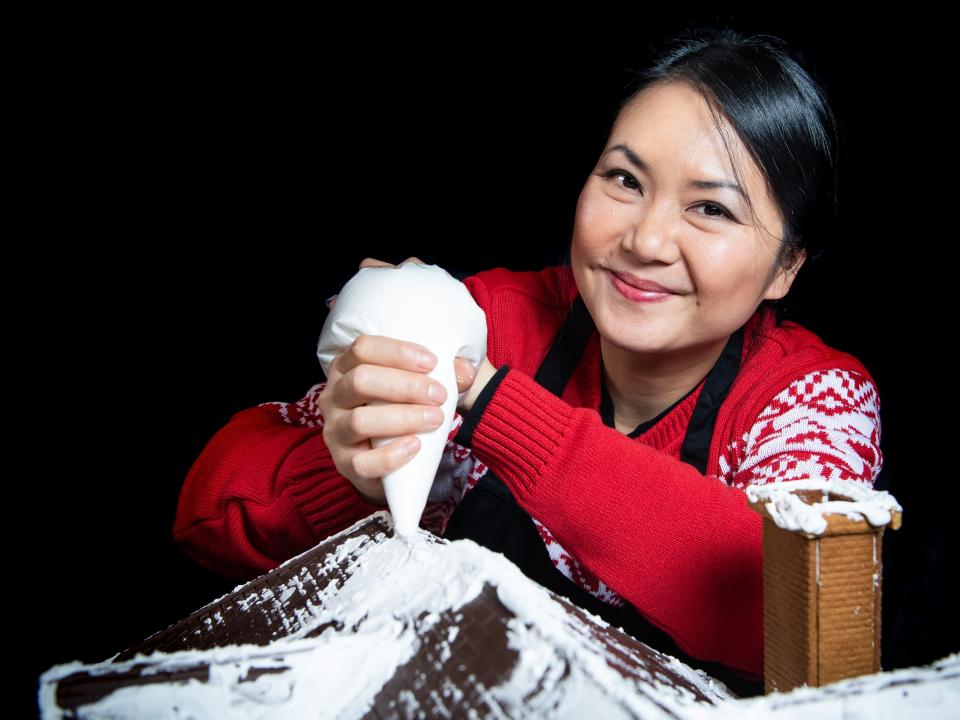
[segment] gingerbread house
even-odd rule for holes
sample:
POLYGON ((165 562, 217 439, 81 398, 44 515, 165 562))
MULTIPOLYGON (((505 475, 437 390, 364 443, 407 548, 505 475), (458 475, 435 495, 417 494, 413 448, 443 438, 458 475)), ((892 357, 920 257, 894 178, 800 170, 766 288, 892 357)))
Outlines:
POLYGON ((784 691, 804 685, 813 687, 880 671, 882 558, 882 540, 885 527, 900 528, 902 508, 889 493, 876 490, 857 481, 833 479, 791 481, 747 488, 747 496, 752 508, 763 516, 764 569, 764 676, 766 692, 784 691))

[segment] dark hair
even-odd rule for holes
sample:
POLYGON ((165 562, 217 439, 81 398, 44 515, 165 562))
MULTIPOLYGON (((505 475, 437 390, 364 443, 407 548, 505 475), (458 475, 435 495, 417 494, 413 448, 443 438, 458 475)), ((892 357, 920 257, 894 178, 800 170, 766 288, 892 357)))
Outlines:
MULTIPOLYGON (((774 272, 791 266, 805 250, 808 265, 826 252, 829 238, 835 228, 838 189, 837 156, 840 137, 837 121, 820 86, 781 39, 767 34, 747 35, 735 29, 693 25, 667 40, 650 46, 656 58, 645 70, 628 69, 634 74, 627 86, 628 93, 616 108, 615 117, 642 91, 654 84, 684 81, 705 97, 723 141, 730 146, 721 123, 722 115, 735 131, 765 177, 768 191, 783 216, 783 235, 774 272)), ((769 305, 776 325, 782 321, 786 297, 775 301, 762 300, 760 310, 769 305)), ((741 172, 731 157, 737 178, 741 181, 741 172)), ((752 204, 749 212, 757 219, 752 204)))

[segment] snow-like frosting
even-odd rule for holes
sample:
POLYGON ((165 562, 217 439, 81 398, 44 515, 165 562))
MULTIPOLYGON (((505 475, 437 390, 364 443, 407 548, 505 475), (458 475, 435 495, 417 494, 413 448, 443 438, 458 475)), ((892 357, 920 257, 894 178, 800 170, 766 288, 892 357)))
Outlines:
POLYGON ((773 693, 760 697, 724 701, 717 706, 688 708, 681 717, 687 720, 762 720, 768 718, 783 720, 927 720, 960 717, 960 653, 954 653, 928 666, 907 668, 861 676, 814 688, 803 686, 784 693, 773 693))
POLYGON ((865 519, 875 528, 891 523, 893 511, 903 511, 896 499, 886 491, 878 491, 858 481, 834 479, 807 479, 748 486, 745 490, 750 503, 762 502, 773 520, 779 527, 793 531, 799 531, 814 535, 821 535, 827 528, 826 515, 840 514, 857 521, 865 519), (822 500, 813 504, 794 494, 798 490, 822 491, 822 500), (831 499, 831 496, 838 496, 846 499, 831 499))
MULTIPOLYGON (((357 718, 368 712, 378 691, 419 648, 420 638, 444 611, 454 611, 477 596, 486 582, 495 584, 500 601, 517 616, 508 622, 508 642, 520 655, 511 677, 500 685, 480 690, 497 717, 532 718, 630 717, 711 720, 766 718, 829 720, 854 717, 881 720, 950 717, 960 706, 960 654, 953 654, 929 667, 909 668, 848 679, 819 688, 803 687, 758 698, 733 699, 720 683, 664 654, 665 664, 717 704, 696 703, 690 692, 662 680, 658 672, 647 673, 641 682, 625 678, 609 664, 610 656, 591 632, 592 628, 565 610, 546 590, 529 580, 509 561, 469 540, 441 541, 427 533, 388 539, 381 533, 372 538, 363 535, 343 540, 314 572, 343 567, 353 561, 353 572, 339 588, 332 582, 316 597, 315 613, 294 635, 267 645, 235 645, 205 650, 139 655, 125 662, 91 665, 75 662, 54 666, 39 678, 42 718, 64 718, 54 699, 58 680, 80 670, 97 676, 149 663, 151 674, 208 663, 209 681, 168 682, 124 688, 79 709, 80 718, 161 718, 178 717, 230 719, 317 717, 357 718), (311 629, 334 620, 342 624, 308 638, 311 629), (281 670, 244 681, 249 671, 260 669, 281 670)), ((464 690, 453 686, 440 689, 449 709, 455 712, 464 690)), ((402 690, 397 699, 409 717, 419 711, 414 694, 402 690)), ((458 629, 451 626, 441 657, 447 659, 458 629)), ((364 519, 340 534, 347 535, 370 518, 364 519)), ((286 591, 299 587, 299 578, 292 578, 286 591)), ((306 552, 287 562, 301 565, 306 552)), ((390 516, 384 511, 376 514, 389 524, 390 516)), ((583 611, 599 626, 606 622, 583 611)))
MULTIPOLYGON (((362 335, 381 335, 422 345, 435 354, 438 363, 426 375, 446 387, 447 397, 441 407, 445 419, 435 430, 416 433, 422 445, 417 454, 397 470, 384 476, 383 482, 386 498, 400 534, 415 534, 448 439, 448 433, 458 403, 463 401, 466 393, 459 393, 454 368, 454 357, 465 357, 478 368, 486 354, 487 338, 486 316, 463 283, 438 266, 406 262, 397 267, 364 267, 344 285, 325 321, 318 343, 317 355, 324 372, 329 378, 329 368, 335 357, 362 335)), ((371 445, 377 448, 394 441, 395 437, 372 438, 371 445)), ((382 401, 371 401, 371 405, 390 404, 382 401)))
MULTIPOLYGON (((591 626, 577 618, 503 556, 466 539, 447 543, 420 529, 416 534, 391 538, 359 536, 343 540, 315 572, 343 567, 353 558, 354 571, 340 586, 334 581, 317 593, 313 616, 291 635, 268 645, 236 645, 205 650, 138 655, 128 661, 90 666, 77 662, 54 666, 41 677, 40 695, 44 719, 63 717, 55 702, 56 681, 78 670, 98 673, 122 671, 148 661, 156 672, 210 663, 210 681, 167 682, 121 689, 83 708, 84 717, 152 718, 171 717, 175 705, 178 717, 223 718, 360 717, 369 710, 378 691, 420 647, 420 637, 447 611, 454 611, 479 595, 486 582, 495 586, 500 601, 516 616, 507 623, 508 644, 520 655, 509 681, 482 690, 485 700, 511 717, 579 718, 585 716, 662 718, 703 701, 658 673, 636 670, 643 680, 627 678, 611 666, 611 656, 591 626), (241 682, 250 670, 259 668, 286 669, 241 682), (313 628, 334 622, 317 637, 306 637, 313 628)), ((732 697, 721 683, 665 654, 664 664, 714 701, 732 697)), ((603 619, 583 611, 598 625, 608 626, 603 619)), ((378 514, 389 524, 391 516, 383 511, 378 514)), ((452 703, 459 689, 451 688, 452 703)), ((624 653, 636 652, 624 644, 624 653)))

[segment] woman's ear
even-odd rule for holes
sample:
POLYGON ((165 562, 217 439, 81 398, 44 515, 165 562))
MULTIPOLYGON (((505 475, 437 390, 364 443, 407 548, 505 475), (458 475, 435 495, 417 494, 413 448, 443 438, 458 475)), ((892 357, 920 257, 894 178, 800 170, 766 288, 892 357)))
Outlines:
POLYGON ((793 263, 787 268, 782 268, 776 272, 775 276, 768 286, 763 298, 766 300, 776 300, 785 296, 789 291, 796 276, 806 259, 806 250, 799 250, 793 263))

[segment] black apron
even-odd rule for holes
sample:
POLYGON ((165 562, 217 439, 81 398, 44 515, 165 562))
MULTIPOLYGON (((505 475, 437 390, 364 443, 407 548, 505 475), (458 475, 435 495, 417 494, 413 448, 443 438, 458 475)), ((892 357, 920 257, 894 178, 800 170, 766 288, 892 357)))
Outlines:
MULTIPOLYGON (((623 607, 616 607, 603 602, 566 577, 552 562, 544 542, 530 516, 518 503, 502 480, 489 469, 476 486, 462 499, 451 516, 444 537, 450 540, 468 538, 489 549, 503 554, 530 578, 654 648, 675 656, 693 667, 699 667, 726 684, 741 697, 763 694, 763 682, 743 679, 718 663, 710 663, 692 658, 681 651, 666 633, 650 623, 625 599, 623 607)), ((718 410, 739 371, 744 337, 744 327, 731 335, 723 351, 708 375, 693 412, 682 447, 681 459, 705 473, 709 450, 718 410)), ((582 297, 578 295, 552 346, 534 378, 540 385, 559 397, 578 366, 585 348, 596 328, 582 297)), ((603 421, 612 426, 609 398, 604 397, 604 403, 608 408, 603 421)), ((647 425, 651 424, 670 411, 671 407, 647 425)), ((460 432, 453 440, 465 439, 460 432)))

